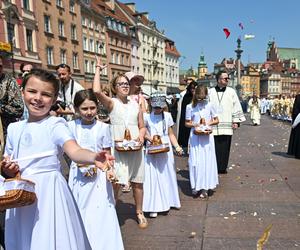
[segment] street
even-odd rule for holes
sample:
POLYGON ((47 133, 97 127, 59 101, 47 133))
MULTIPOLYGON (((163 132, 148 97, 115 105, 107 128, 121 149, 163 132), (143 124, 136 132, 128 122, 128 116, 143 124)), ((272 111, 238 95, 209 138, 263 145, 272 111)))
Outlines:
POLYGON ((176 165, 179 189, 182 206, 180 210, 171 210, 168 215, 160 215, 154 219, 148 218, 149 226, 144 230, 139 229, 135 220, 132 193, 126 194, 121 194, 120 201, 117 208, 122 231, 124 244, 126 249, 219 249, 256 249, 258 239, 262 236, 267 227, 271 225, 270 235, 262 249, 300 249, 300 161, 286 155, 287 148, 290 132, 290 124, 272 119, 267 116, 262 116, 262 126, 252 126, 248 118, 235 133, 233 137, 228 174, 219 176, 220 183, 213 196, 207 202, 192 197, 189 185, 187 162, 187 158, 176 157, 176 165))

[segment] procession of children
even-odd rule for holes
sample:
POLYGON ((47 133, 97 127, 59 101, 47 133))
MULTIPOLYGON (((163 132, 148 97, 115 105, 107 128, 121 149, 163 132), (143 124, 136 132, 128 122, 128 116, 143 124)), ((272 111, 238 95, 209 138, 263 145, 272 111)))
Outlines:
POLYGON ((29 112, 29 118, 12 124, 8 127, 4 157, 1 163, 2 175, 9 179, 20 173, 22 178, 35 182, 36 201, 30 205, 6 209, 5 249, 124 249, 116 208, 118 201, 120 187, 128 185, 132 188, 135 205, 136 220, 140 229, 148 228, 148 217, 155 218, 161 214, 166 214, 171 209, 180 209, 181 206, 176 175, 174 153, 180 156, 188 153, 189 176, 192 196, 195 198, 208 199, 218 185, 218 171, 214 144, 213 127, 219 123, 218 112, 208 97, 208 89, 202 85, 196 86, 192 101, 186 108, 185 126, 190 128, 188 152, 183 152, 173 131, 174 121, 167 109, 167 96, 161 92, 152 93, 148 98, 141 94, 141 87, 144 77, 130 72, 116 76, 111 83, 112 98, 102 91, 103 87, 100 81, 100 73, 106 67, 97 59, 96 70, 92 89, 78 91, 74 96, 73 103, 75 119, 67 122, 64 118, 49 115, 51 108, 56 102, 59 90, 59 81, 53 74, 41 69, 32 70, 23 81, 22 90, 24 102, 29 112), (99 101, 108 112, 109 124, 97 120, 99 101), (71 161, 67 182, 61 172, 65 154, 71 161))

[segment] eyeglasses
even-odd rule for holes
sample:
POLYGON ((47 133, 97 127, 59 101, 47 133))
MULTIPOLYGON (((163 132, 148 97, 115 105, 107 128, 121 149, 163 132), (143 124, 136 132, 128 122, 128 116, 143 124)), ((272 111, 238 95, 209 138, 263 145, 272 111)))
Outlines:
POLYGON ((119 87, 128 87, 131 85, 127 82, 122 82, 115 84, 119 87))

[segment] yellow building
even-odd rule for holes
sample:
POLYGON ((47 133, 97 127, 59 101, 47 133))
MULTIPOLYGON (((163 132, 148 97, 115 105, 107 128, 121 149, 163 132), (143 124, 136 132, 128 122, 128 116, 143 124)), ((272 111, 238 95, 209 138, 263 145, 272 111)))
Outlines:
POLYGON ((244 96, 251 96, 254 94, 256 94, 258 96, 260 96, 260 75, 258 71, 254 67, 250 66, 246 66, 244 69, 244 70, 243 74, 241 78, 242 92, 244 96))

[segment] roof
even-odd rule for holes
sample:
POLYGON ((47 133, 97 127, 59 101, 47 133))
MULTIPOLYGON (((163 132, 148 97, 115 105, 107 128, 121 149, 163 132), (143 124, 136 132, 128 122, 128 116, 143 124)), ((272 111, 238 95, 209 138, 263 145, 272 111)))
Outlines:
POLYGON ((180 57, 180 54, 177 49, 174 42, 170 40, 166 40, 165 45, 165 52, 169 54, 171 54, 177 57, 180 57))
POLYGON ((139 20, 141 23, 147 26, 149 25, 149 21, 147 17, 142 13, 134 12, 125 4, 120 2, 121 1, 116 1, 119 6, 136 22, 138 21, 138 17, 140 17, 139 20))
POLYGON ((96 8, 105 16, 109 16, 115 19, 123 22, 129 25, 131 24, 130 20, 124 14, 119 8, 120 7, 116 4, 115 3, 115 8, 114 10, 109 7, 104 1, 105 0, 93 0, 91 3, 92 8, 96 8))

